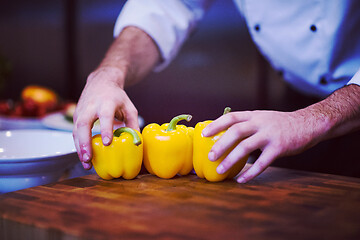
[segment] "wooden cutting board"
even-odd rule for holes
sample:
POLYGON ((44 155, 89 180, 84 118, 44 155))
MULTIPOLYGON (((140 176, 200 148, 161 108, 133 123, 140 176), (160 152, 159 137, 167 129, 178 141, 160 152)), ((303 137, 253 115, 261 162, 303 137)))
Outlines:
POLYGON ((234 181, 211 183, 192 175, 167 180, 149 175, 140 175, 134 180, 117 179, 109 181, 102 180, 95 174, 51 184, 0 195, 0 239, 163 239, 360 239, 360 179, 354 178, 283 169, 271 167, 249 184, 238 184, 234 181))

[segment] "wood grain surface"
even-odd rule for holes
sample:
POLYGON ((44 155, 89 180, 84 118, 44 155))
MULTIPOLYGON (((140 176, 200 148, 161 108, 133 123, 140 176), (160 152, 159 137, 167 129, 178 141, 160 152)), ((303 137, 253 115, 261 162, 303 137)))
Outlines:
POLYGON ((247 184, 238 184, 234 181, 227 181, 219 183, 211 183, 192 175, 165 180, 149 175, 140 175, 134 180, 119 179, 108 181, 101 180, 97 175, 90 175, 43 186, 36 187, 0 195, 0 239, 177 239, 360 239, 360 179, 270 167, 256 179, 247 184))

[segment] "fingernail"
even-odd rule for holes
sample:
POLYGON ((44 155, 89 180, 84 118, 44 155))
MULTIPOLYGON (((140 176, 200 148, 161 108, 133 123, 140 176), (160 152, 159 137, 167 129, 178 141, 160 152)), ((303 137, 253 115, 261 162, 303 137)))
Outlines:
POLYGON ((223 165, 220 164, 217 168, 217 173, 222 174, 226 171, 225 170, 223 166, 223 165))
POLYGON ((110 138, 106 136, 106 137, 103 138, 103 143, 104 145, 108 145, 110 142, 110 138))
POLYGON ((82 164, 84 169, 88 170, 89 168, 90 170, 90 163, 83 162, 82 164))
POLYGON ((209 152, 209 156, 208 156, 210 161, 215 161, 215 153, 213 152, 209 152))
POLYGON ((202 134, 204 137, 207 137, 208 131, 205 129, 207 128, 203 129, 202 134))
POLYGON ((83 155, 83 162, 88 162, 90 159, 89 155, 86 153, 84 154, 83 155))

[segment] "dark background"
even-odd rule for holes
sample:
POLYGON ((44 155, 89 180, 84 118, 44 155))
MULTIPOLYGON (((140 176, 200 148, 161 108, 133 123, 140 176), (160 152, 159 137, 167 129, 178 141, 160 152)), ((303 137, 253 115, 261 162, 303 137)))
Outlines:
MULTIPOLYGON (((280 75, 271 69, 258 53, 249 35, 246 25, 231 0, 218 0, 211 8, 192 37, 183 47, 181 52, 168 68, 159 73, 153 73, 140 83, 126 90, 146 123, 156 122, 161 123, 168 122, 173 116, 183 113, 193 114, 193 120, 189 125, 194 126, 196 122, 216 118, 222 114, 224 107, 229 106, 234 110, 271 109, 276 110, 294 110, 312 103, 313 99, 305 98, 289 89, 282 80, 280 75)), ((113 39, 112 32, 115 21, 125 1, 113 0, 39 0, 33 1, 15 0, 2 2, 0 10, 0 55, 11 67, 11 74, 0 89, 0 99, 18 99, 21 91, 26 85, 37 84, 54 89, 63 99, 77 101, 88 75, 99 63, 113 39)), ((286 167, 354 176, 360 176, 360 168, 357 162, 358 157, 354 150, 359 139, 359 134, 353 134, 347 142, 341 138, 333 141, 323 143, 311 150, 297 156, 276 161, 275 165, 286 167)))
MULTIPOLYGON (((76 0, 35 1, 16 0, 7 3, 0 11, 0 54, 8 60, 12 67, 12 75, 6 82, 5 88, 1 90, 1 98, 18 98, 22 87, 31 84, 39 84, 52 88, 62 96, 77 101, 88 75, 99 63, 113 39, 112 33, 114 24, 124 2, 117 0, 76 0), (73 31, 70 53, 68 41, 69 29, 66 20, 69 13, 69 2, 73 2, 75 18, 70 20, 73 31)), ((245 24, 231 0, 225 1, 216 1, 199 26, 197 30, 185 45, 175 61, 166 69, 160 73, 153 73, 139 84, 128 89, 128 93, 141 114, 147 122, 160 122, 167 121, 173 116, 183 112, 194 114, 194 122, 201 120, 215 118, 221 114, 225 106, 230 106, 235 110, 257 108, 260 100, 257 94, 259 68, 257 51, 250 38, 245 24)), ((276 106, 284 91, 284 84, 275 73, 271 78, 271 97, 265 102, 269 107, 276 106)))

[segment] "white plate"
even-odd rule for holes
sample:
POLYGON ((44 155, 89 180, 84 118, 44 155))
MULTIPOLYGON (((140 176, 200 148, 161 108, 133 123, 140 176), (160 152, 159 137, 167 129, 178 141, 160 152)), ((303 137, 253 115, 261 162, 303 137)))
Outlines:
POLYGON ((35 130, 25 129, 23 130, 18 130, 0 131, 0 163, 11 161, 32 161, 44 158, 55 157, 77 152, 73 142, 73 138, 71 133, 52 130, 35 130))
POLYGON ((19 129, 17 130, 0 131, 0 194, 40 185, 51 183, 56 181, 68 170, 72 168, 75 164, 79 162, 71 133, 62 131, 41 129, 19 129))
MULTIPOLYGON (((58 113, 53 113, 46 116, 42 119, 42 124, 46 127, 52 129, 67 131, 72 131, 74 126, 75 125, 71 122, 65 119, 64 113, 60 112, 56 112, 58 113)), ((100 125, 98 124, 94 124, 94 126, 92 130, 93 134, 97 134, 100 133, 100 125)), ((138 119, 140 128, 144 126, 144 122, 143 118, 139 116, 138 119)), ((124 126, 123 124, 118 124, 114 126, 114 129, 124 126)))
POLYGON ((23 129, 41 129, 44 127, 42 126, 40 118, 34 118, 28 117, 30 118, 22 117, 14 117, 4 116, 0 115, 0 130, 4 130, 23 129))

